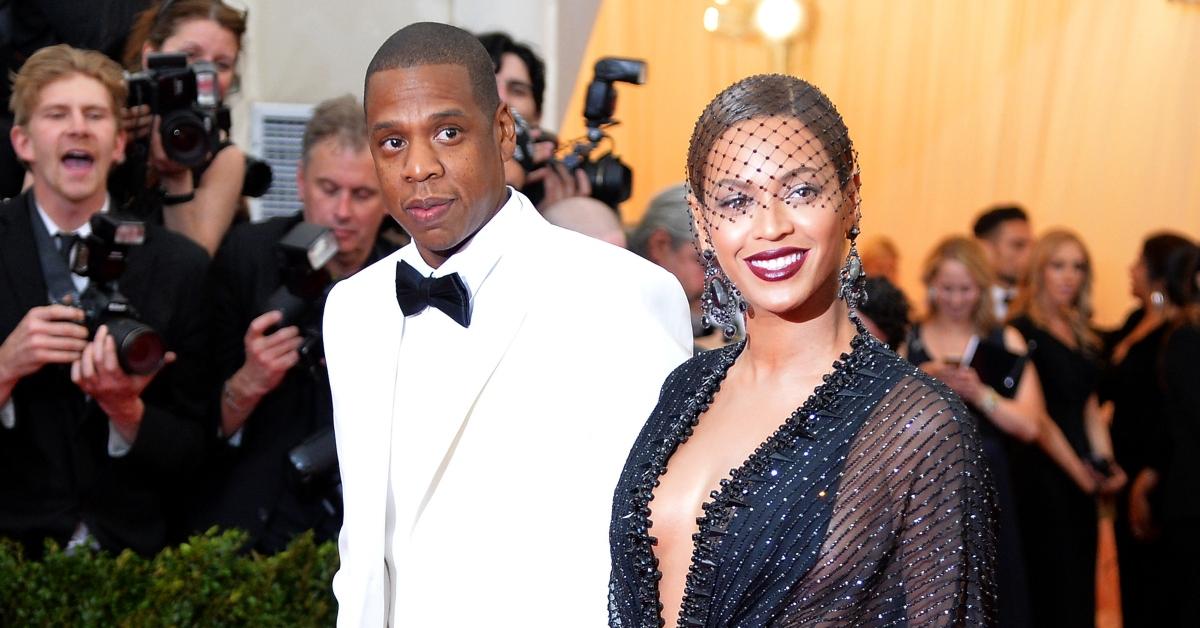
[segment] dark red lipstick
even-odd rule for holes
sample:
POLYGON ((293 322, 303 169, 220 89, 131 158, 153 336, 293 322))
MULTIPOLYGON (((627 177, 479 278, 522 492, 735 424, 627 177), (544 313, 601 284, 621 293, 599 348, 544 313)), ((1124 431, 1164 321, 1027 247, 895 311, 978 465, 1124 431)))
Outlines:
POLYGON ((744 261, 753 274, 764 281, 782 281, 794 276, 802 267, 806 258, 808 250, 794 247, 782 247, 765 251, 746 257, 744 261))

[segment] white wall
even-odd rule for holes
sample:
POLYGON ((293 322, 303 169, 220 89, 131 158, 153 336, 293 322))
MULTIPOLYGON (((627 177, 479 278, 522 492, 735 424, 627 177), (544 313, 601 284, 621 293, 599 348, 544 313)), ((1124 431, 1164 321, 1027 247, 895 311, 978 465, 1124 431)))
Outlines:
POLYGON ((348 92, 361 99, 365 69, 377 48, 388 36, 408 23, 419 21, 444 21, 474 32, 503 30, 532 47, 549 62, 544 120, 554 123, 562 119, 562 106, 569 98, 600 0, 344 0, 340 3, 326 0, 243 0, 249 11, 249 29, 241 65, 243 91, 230 102, 234 108, 234 136, 240 145, 249 146, 249 105, 253 102, 282 102, 313 103, 348 92))

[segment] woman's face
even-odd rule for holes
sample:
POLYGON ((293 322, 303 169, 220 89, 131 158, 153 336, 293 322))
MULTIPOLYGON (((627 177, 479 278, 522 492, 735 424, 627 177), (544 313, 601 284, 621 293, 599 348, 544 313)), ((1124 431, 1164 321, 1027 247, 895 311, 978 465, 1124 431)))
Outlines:
POLYGON ((825 311, 836 297, 838 272, 844 260, 847 234, 857 217, 854 199, 842 191, 833 162, 812 132, 792 117, 774 117, 745 121, 730 128, 715 143, 705 164, 705 191, 699 218, 720 264, 752 309, 751 316, 767 311, 782 316, 793 314, 799 319, 811 318, 825 311))
POLYGON ((1130 268, 1131 290, 1132 295, 1144 304, 1149 301, 1151 290, 1148 268, 1144 257, 1140 256, 1130 268))
POLYGON ((143 66, 147 54, 151 52, 180 53, 187 55, 188 63, 209 62, 215 66, 222 99, 228 95, 234 79, 237 60, 240 51, 236 35, 213 20, 198 18, 180 22, 171 36, 164 40, 160 50, 154 50, 148 44, 143 52, 143 66))
POLYGON ((954 259, 946 259, 940 263, 929 284, 931 306, 938 317, 955 322, 972 321, 979 304, 982 288, 975 281, 964 264, 954 259))
POLYGON ((1045 298, 1053 305, 1060 308, 1069 308, 1076 304, 1087 275, 1087 263, 1085 253, 1081 246, 1073 242, 1064 242, 1052 253, 1042 271, 1044 284, 1045 298))

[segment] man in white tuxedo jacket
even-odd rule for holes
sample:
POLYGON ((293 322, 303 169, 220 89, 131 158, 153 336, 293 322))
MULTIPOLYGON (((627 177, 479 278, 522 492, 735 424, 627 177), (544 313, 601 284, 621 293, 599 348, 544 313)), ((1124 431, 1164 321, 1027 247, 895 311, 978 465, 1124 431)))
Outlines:
POLYGON ((491 61, 474 36, 448 25, 425 23, 407 26, 384 43, 368 68, 365 101, 371 149, 389 213, 412 235, 413 243, 337 285, 326 306, 324 337, 334 401, 336 434, 344 489, 345 518, 340 540, 341 568, 334 581, 341 626, 604 626, 609 568, 608 531, 613 487, 636 434, 653 407, 664 376, 691 353, 688 306, 680 285, 666 272, 621 249, 547 224, 524 196, 504 185, 503 164, 513 154, 515 129, 509 110, 500 104, 491 61))

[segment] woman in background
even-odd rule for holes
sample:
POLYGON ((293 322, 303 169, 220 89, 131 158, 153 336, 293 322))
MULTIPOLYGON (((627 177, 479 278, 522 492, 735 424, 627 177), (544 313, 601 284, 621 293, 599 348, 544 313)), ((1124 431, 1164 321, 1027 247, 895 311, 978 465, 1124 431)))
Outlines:
POLYGON ((1174 234, 1159 232, 1144 241, 1138 258, 1130 269, 1131 293, 1139 300, 1139 308, 1131 314, 1121 328, 1106 339, 1108 362, 1101 384, 1100 396, 1113 402, 1112 435, 1114 459, 1133 481, 1127 490, 1117 496, 1115 529, 1121 588, 1121 608, 1126 628, 1163 626, 1171 603, 1165 596, 1164 549, 1151 522, 1161 518, 1161 502, 1155 474, 1142 472, 1157 463, 1155 442, 1161 440, 1167 428, 1160 369, 1165 338, 1178 309, 1166 296, 1167 265, 1173 255, 1191 247, 1189 240, 1174 234))
MULTIPOLYGON (((190 167, 172 160, 165 153, 158 131, 158 116, 151 116, 148 105, 127 110, 125 122, 131 141, 149 136, 150 148, 147 163, 149 184, 160 187, 162 195, 161 221, 169 228, 187 236, 201 245, 213 255, 240 208, 247 163, 243 152, 225 136, 202 166, 190 167)), ((138 15, 127 45, 125 59, 127 66, 133 70, 145 69, 149 53, 184 53, 189 64, 206 61, 215 67, 217 85, 223 101, 233 90, 237 79, 236 68, 246 27, 246 14, 230 7, 219 0, 166 0, 138 15)))
MULTIPOLYGON (((999 511, 997 582, 999 624, 1005 626, 1029 626, 1031 621, 1027 583, 1007 450, 1010 444, 1029 443, 1039 438, 1045 412, 1038 376, 1028 359, 1025 339, 1015 329, 1002 325, 995 319, 990 287, 995 284, 982 249, 975 241, 964 237, 951 237, 939 243, 926 261, 923 274, 928 296, 928 317, 912 328, 907 348, 908 359, 955 390, 978 419, 983 445, 996 485, 999 511)), ((1059 444, 1058 450, 1078 479, 1090 489, 1091 476, 1060 434, 1046 438, 1059 444)))
MULTIPOLYGON (((1100 494, 1112 495, 1126 483, 1124 473, 1114 461, 1107 420, 1097 399, 1100 341, 1090 325, 1092 268, 1083 241, 1068 231, 1048 231, 1036 243, 1028 276, 1011 310, 1010 324, 1037 347, 1030 354, 1042 381, 1046 410, 1074 451, 1093 468, 1100 494)), ((1097 496, 1041 450, 1025 446, 1014 457, 1012 466, 1035 625, 1059 628, 1095 625, 1095 571, 1097 552, 1097 496)))

